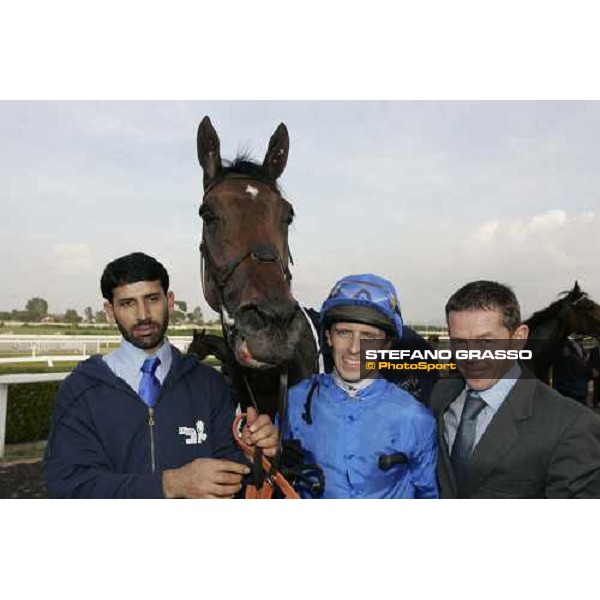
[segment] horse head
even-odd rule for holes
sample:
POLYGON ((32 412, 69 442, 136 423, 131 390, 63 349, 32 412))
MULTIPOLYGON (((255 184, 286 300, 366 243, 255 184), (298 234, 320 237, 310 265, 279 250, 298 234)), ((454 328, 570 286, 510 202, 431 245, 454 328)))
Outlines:
POLYGON ((586 293, 582 291, 577 281, 572 290, 568 291, 563 300, 567 308, 565 313, 564 324, 566 334, 575 333, 596 337, 600 336, 600 306, 590 299, 586 293))
POLYGON ((303 316, 291 292, 290 253, 288 243, 288 230, 294 216, 292 205, 283 198, 277 181, 286 167, 290 140, 286 127, 282 122, 271 137, 262 165, 243 157, 224 165, 221 159, 219 138, 209 118, 205 116, 199 127, 197 140, 198 156, 204 175, 204 195, 200 210, 203 222, 201 250, 203 290, 208 303, 221 317, 224 331, 239 364, 252 367, 269 367, 291 360, 301 332, 303 316))

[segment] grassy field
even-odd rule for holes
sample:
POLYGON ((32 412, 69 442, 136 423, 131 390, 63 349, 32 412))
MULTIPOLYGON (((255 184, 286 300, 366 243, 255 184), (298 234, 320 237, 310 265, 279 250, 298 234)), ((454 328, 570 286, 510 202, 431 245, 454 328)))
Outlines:
MULTIPOLYGON (((119 335, 118 327, 109 325, 103 326, 92 326, 49 324, 6 324, 0 324, 0 335, 72 335, 76 336, 95 335, 119 335)), ((167 334, 173 336, 192 336, 195 330, 199 331, 204 329, 214 335, 221 335, 221 327, 212 325, 192 325, 188 326, 183 326, 169 327, 167 334)))
MULTIPOLYGON (((45 363, 20 363, 5 365, 0 365, 0 375, 27 373, 44 373, 69 372, 73 370, 78 363, 76 362, 59 362, 50 367, 45 363)), ((213 357, 209 357, 203 362, 211 366, 219 366, 220 362, 213 357)))
POLYGON ((69 372, 73 370, 78 363, 76 362, 62 362, 56 363, 50 368, 46 363, 19 363, 3 365, 0 365, 0 375, 38 373, 69 372))

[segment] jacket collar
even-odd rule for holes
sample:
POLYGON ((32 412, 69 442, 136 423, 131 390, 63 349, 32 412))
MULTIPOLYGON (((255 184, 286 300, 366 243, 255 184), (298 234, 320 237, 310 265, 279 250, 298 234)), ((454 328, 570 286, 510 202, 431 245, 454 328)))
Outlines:
MULTIPOLYGON (((101 355, 93 355, 87 360, 77 365, 73 372, 86 378, 100 381, 110 386, 126 392, 135 395, 134 391, 121 378, 117 377, 103 359, 101 355)), ((175 347, 171 345, 172 355, 171 367, 168 374, 161 387, 161 393, 163 388, 170 387, 176 383, 180 378, 198 366, 199 362, 195 356, 191 355, 182 355, 180 351, 175 347)))
POLYGON ((330 388, 335 397, 341 400, 347 399, 349 395, 353 400, 368 400, 381 394, 383 389, 388 383, 386 379, 382 377, 375 378, 365 386, 364 384, 353 393, 348 390, 346 385, 341 385, 333 372, 321 375, 321 381, 325 387, 330 388))

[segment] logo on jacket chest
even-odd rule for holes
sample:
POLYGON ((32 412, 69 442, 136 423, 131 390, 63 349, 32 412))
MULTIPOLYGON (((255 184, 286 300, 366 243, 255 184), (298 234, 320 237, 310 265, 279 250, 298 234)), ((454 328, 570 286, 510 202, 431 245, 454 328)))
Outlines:
POLYGON ((186 437, 185 443, 189 445, 190 444, 195 444, 197 445, 203 443, 207 438, 207 433, 206 435, 203 421, 199 420, 195 423, 195 428, 189 427, 179 427, 178 434, 186 437))

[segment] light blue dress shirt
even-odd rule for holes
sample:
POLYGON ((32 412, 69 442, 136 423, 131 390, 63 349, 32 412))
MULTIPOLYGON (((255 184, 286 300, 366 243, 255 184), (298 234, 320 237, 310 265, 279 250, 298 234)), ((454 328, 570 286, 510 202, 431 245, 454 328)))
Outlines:
MULTIPOLYGON (((477 445, 486 429, 517 381, 521 374, 521 366, 515 362, 505 376, 488 389, 477 392, 486 405, 477 416, 476 422, 475 445, 477 445)), ((449 450, 451 453, 466 399, 467 386, 449 406, 444 415, 444 435, 449 450)))
POLYGON ((162 385, 170 369, 172 362, 172 349, 170 344, 166 338, 154 354, 148 354, 143 350, 138 348, 123 338, 118 348, 104 356, 103 359, 114 373, 123 380, 138 394, 138 391, 142 376, 141 368, 145 360, 152 356, 157 356, 160 360, 160 364, 157 368, 155 374, 161 385, 162 385))

